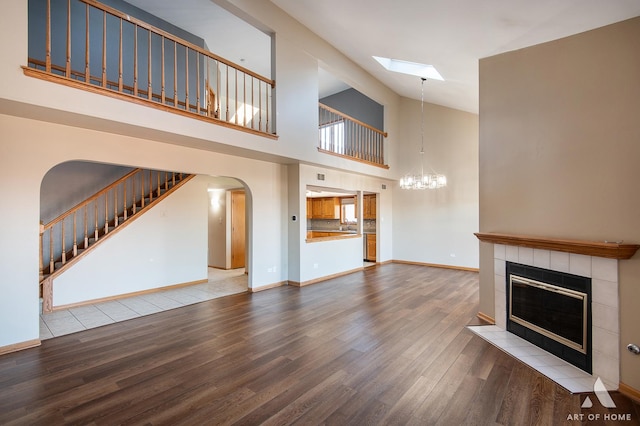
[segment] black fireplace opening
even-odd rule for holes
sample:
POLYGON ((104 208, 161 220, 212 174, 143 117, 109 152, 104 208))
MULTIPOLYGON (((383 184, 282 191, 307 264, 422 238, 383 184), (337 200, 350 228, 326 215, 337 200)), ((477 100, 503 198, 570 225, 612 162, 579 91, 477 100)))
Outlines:
POLYGON ((506 262, 507 330, 591 374, 592 370, 591 329, 591 278, 510 262, 506 262))

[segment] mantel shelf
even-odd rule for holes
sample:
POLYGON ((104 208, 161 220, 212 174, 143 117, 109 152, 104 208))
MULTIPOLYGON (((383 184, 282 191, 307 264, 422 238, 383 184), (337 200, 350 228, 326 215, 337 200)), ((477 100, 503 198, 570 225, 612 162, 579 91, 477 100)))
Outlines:
POLYGON ((474 233, 480 241, 490 243, 559 251, 606 258, 612 258, 620 260, 625 259, 629 259, 634 256, 640 245, 611 242, 557 239, 551 238, 509 234, 491 233, 474 233))

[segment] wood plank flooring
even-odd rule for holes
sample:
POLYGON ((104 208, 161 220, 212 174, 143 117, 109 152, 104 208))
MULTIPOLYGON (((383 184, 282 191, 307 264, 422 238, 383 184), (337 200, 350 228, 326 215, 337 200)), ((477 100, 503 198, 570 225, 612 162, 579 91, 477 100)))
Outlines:
POLYGON ((619 393, 612 393, 617 409, 603 409, 592 393, 593 409, 580 409, 584 395, 573 395, 465 329, 466 324, 480 322, 475 319, 478 295, 477 273, 391 263, 303 288, 281 287, 262 292, 235 295, 44 341, 43 346, 0 357, 0 424, 32 425, 85 424, 255 425, 259 424, 394 425, 474 425, 639 424, 640 407, 619 393), (605 414, 630 414, 630 421, 604 421, 605 414))

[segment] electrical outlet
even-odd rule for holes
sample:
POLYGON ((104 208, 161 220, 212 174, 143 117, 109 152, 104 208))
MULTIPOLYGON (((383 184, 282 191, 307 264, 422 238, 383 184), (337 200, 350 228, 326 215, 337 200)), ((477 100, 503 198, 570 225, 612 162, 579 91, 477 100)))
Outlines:
POLYGON ((316 263, 314 263, 313 266, 314 269, 317 269, 318 268, 318 264, 316 263))

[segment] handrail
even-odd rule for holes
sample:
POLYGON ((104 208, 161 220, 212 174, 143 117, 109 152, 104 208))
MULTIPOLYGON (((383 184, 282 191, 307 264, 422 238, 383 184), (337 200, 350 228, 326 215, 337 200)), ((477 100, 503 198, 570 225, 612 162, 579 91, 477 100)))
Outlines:
MULTIPOLYGON (((375 128, 363 122, 336 109, 330 107, 324 104, 319 102, 320 108, 339 116, 344 119, 348 120, 383 136, 383 137, 387 137, 388 133, 375 128)), ((322 124, 327 124, 326 122, 322 124)))
POLYGON ((112 15, 126 20, 131 23, 169 39, 187 47, 204 55, 216 60, 263 81, 275 88, 275 81, 262 76, 252 71, 202 48, 186 40, 181 39, 170 33, 129 15, 125 14, 118 10, 94 0, 77 0, 107 12, 112 15))
POLYGON ((70 260, 76 258, 80 253, 128 222, 130 218, 145 209, 149 205, 186 181, 185 176, 181 173, 142 169, 136 168, 71 208, 46 224, 40 224, 40 271, 43 278, 48 274, 53 274, 70 260), (45 258, 49 268, 45 269, 45 258))
POLYGON ((319 143, 318 150, 323 153, 335 155, 379 167, 388 168, 384 161, 384 138, 388 137, 387 133, 375 128, 370 125, 326 105, 319 103, 319 143))
POLYGON ((100 196, 114 188, 116 186, 142 171, 142 168, 136 168, 122 177, 110 184, 109 185, 68 210, 46 224, 42 226, 42 230, 46 230, 52 227, 56 223, 61 221, 83 207, 89 204, 99 198, 100 196))
POLYGON ((150 106, 162 105, 163 110, 209 121, 270 137, 275 137, 272 98, 275 81, 208 51, 204 48, 95 0, 67 0, 56 4, 52 14, 52 0, 45 0, 42 6, 29 9, 31 27, 28 36, 33 37, 27 66, 23 68, 26 75, 150 106), (45 33, 39 32, 42 27, 45 33))

